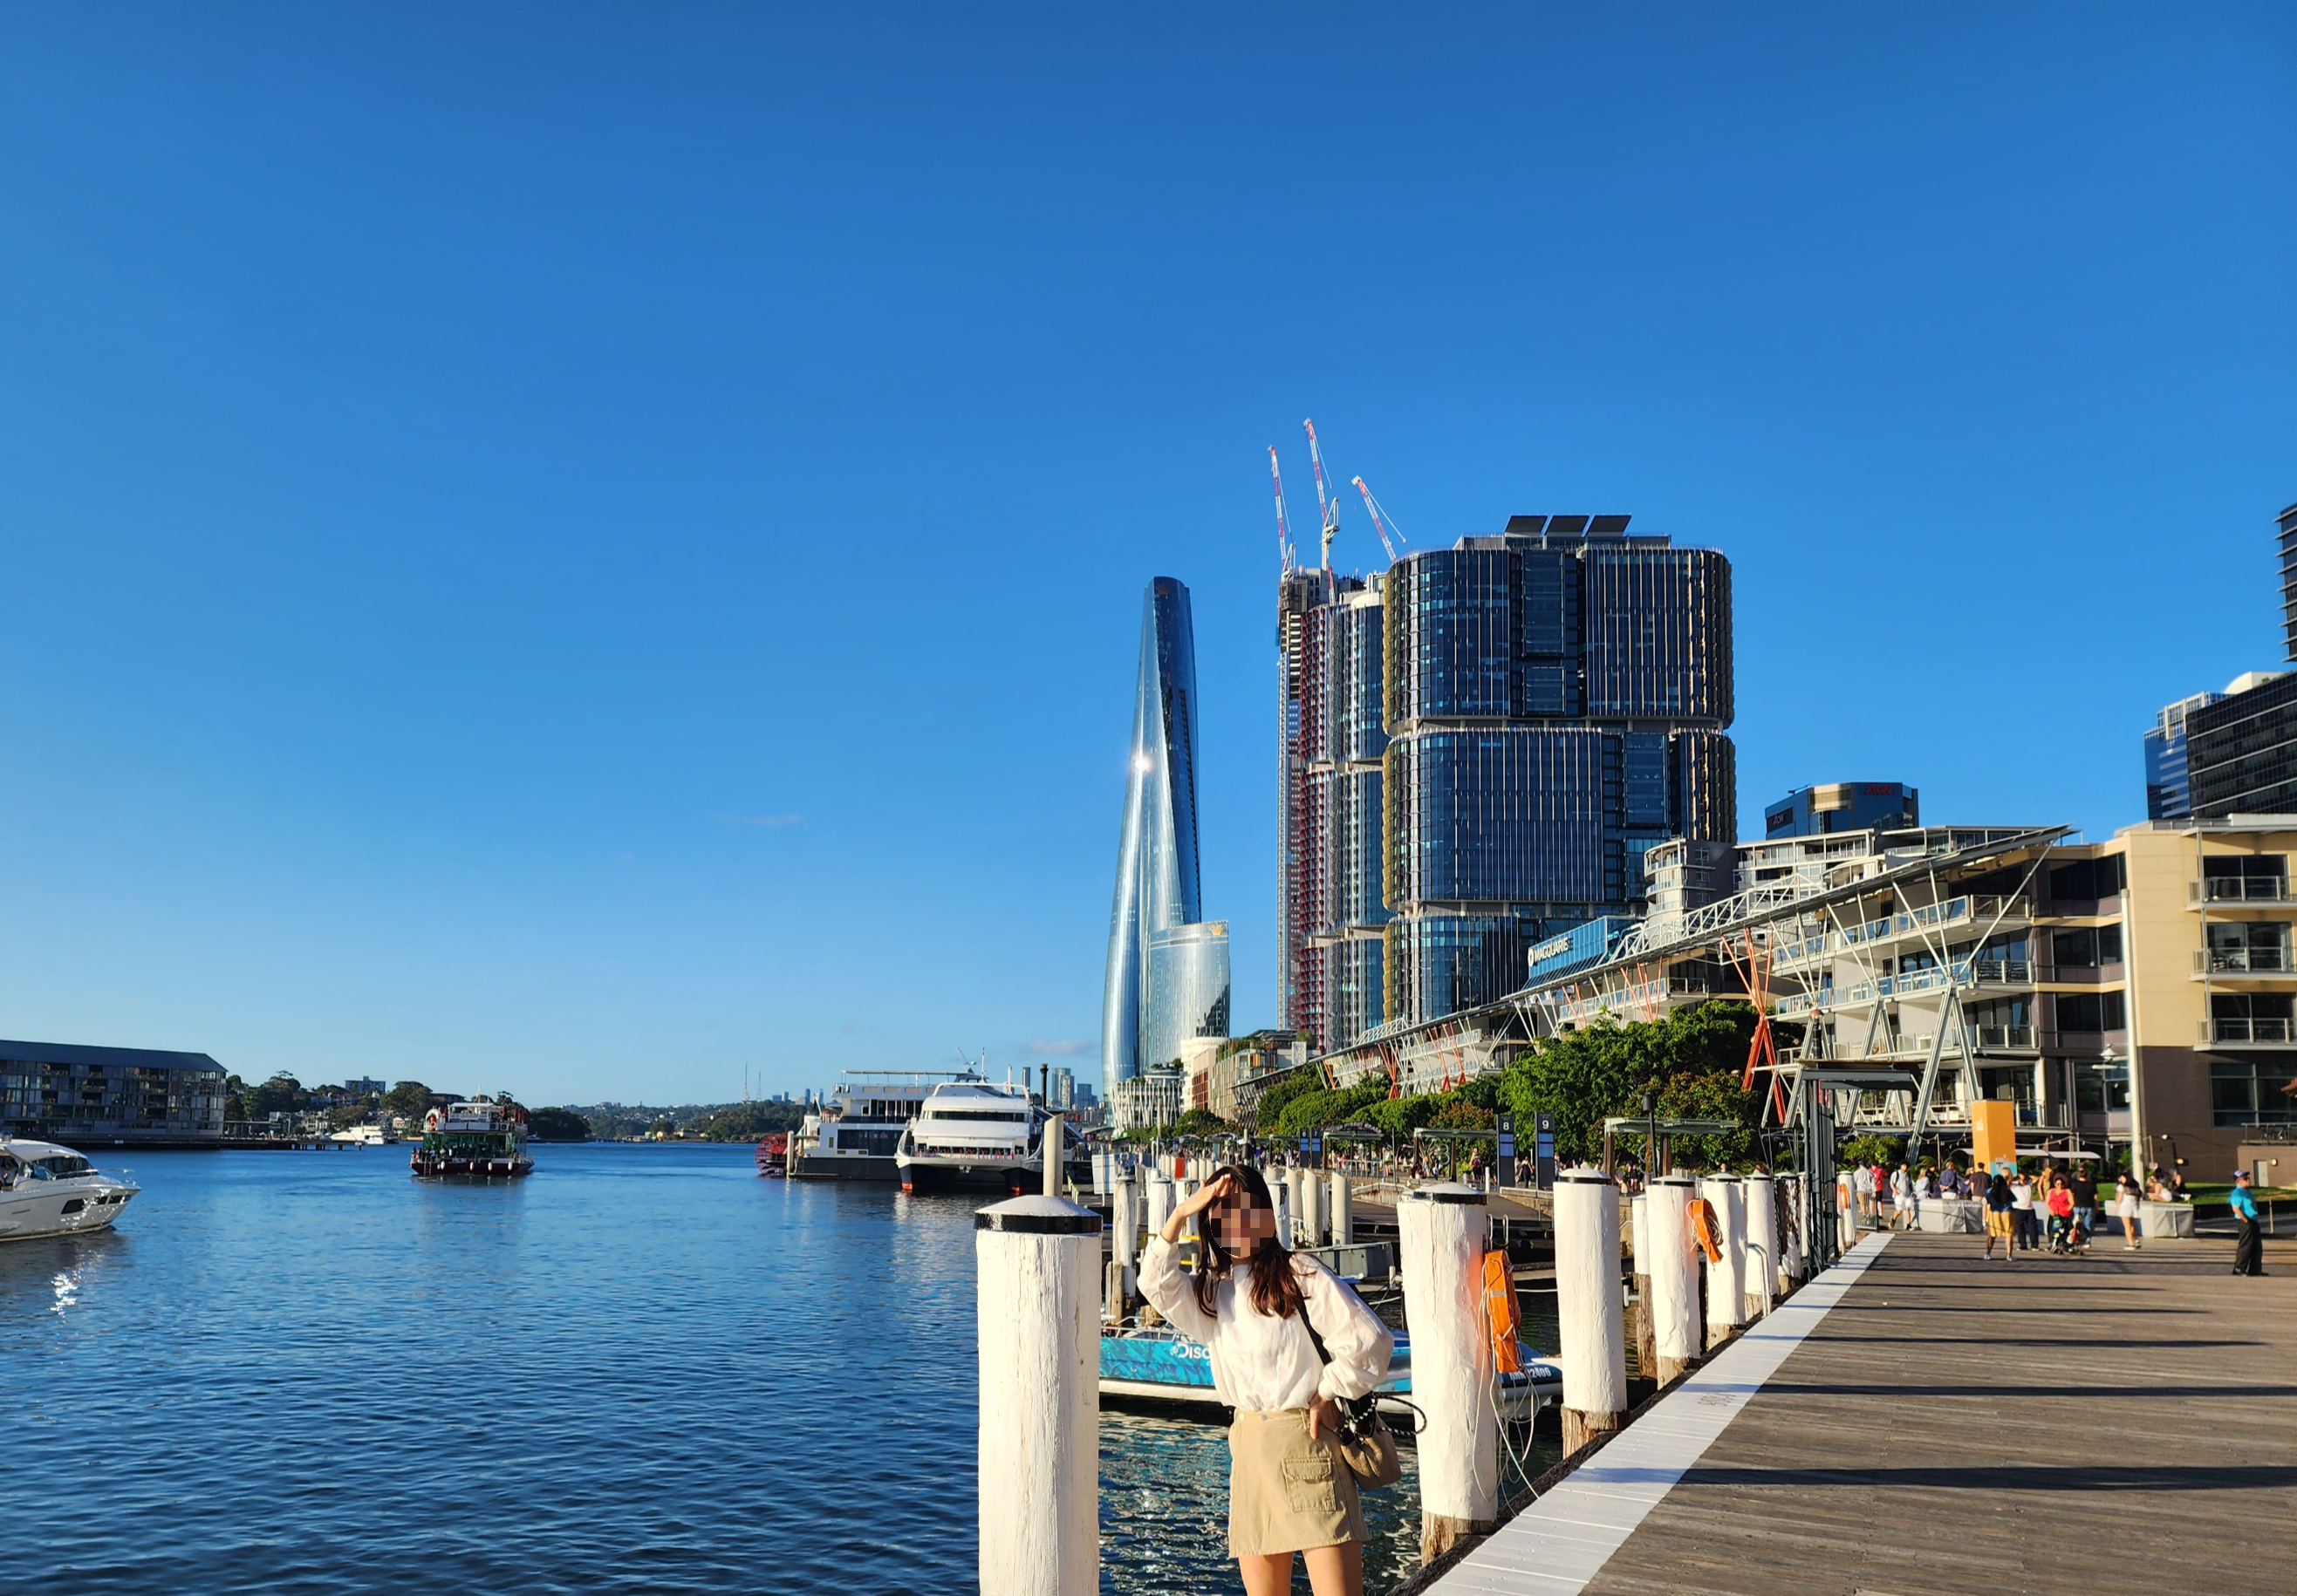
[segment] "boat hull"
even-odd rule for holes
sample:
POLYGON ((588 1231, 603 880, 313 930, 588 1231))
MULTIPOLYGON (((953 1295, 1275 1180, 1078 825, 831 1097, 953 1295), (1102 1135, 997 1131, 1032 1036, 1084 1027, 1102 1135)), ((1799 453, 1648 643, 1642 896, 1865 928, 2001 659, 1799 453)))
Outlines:
POLYGON ((515 1179, 530 1174, 533 1161, 528 1156, 506 1157, 448 1154, 426 1154, 419 1150, 413 1155, 410 1163, 411 1172, 419 1178, 486 1181, 515 1179))
POLYGON ((46 1189, 0 1191, 0 1241, 30 1239, 93 1232, 111 1229, 139 1189, 110 1183, 101 1185, 76 1183, 46 1189))
POLYGON ((788 1172, 792 1179, 894 1183, 902 1178, 893 1156, 800 1154, 791 1164, 788 1172))
MULTIPOLYGON (((1103 1398, 1181 1403, 1218 1408, 1223 1405, 1214 1386, 1208 1349, 1167 1329, 1104 1331, 1100 1340, 1099 1392, 1103 1398)), ((1526 1362, 1524 1373, 1503 1376, 1498 1402, 1502 1417, 1511 1422, 1529 1421, 1541 1409, 1560 1403, 1561 1375, 1554 1364, 1535 1359, 1526 1362)), ((1398 1346, 1386 1379, 1376 1389, 1380 1412, 1390 1417, 1412 1415, 1408 1340, 1398 1346)))
MULTIPOLYGON (((1003 1160, 904 1159, 900 1165, 900 1179, 904 1190, 916 1194, 967 1191, 1000 1191, 1018 1194, 1041 1189, 1043 1175, 1041 1164, 1003 1160)), ((1091 1178, 1091 1164, 1064 1161, 1064 1180, 1089 1188, 1091 1178)))

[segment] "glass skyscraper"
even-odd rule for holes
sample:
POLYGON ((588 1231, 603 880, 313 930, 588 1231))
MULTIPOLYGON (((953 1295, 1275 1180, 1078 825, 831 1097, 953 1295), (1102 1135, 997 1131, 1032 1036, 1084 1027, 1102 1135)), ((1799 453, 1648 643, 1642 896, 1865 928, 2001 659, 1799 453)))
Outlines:
POLYGON ((1493 1000, 1522 985, 1527 946, 1601 915, 1632 913, 1650 900, 1643 853, 1672 837, 1735 842, 1730 564, 1719 553, 1626 534, 1626 516, 1518 516, 1503 534, 1409 554, 1369 585, 1316 572, 1287 574, 1279 637, 1297 688, 1288 708, 1286 840, 1287 1024, 1334 1049, 1386 1021, 1421 1021, 1493 1000))
POLYGON ((1177 1042, 1193 1036, 1223 1034, 1227 1023, 1229 974, 1225 924, 1201 925, 1198 843, 1196 686, 1190 595, 1181 581, 1162 576, 1150 581, 1145 598, 1135 707, 1104 991, 1102 1062, 1109 1087, 1177 1056, 1177 1042))

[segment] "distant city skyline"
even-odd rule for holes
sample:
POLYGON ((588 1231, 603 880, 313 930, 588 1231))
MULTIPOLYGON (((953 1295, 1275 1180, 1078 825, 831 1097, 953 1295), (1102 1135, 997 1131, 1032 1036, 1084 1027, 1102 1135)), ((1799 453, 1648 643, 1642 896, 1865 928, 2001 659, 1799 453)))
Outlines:
MULTIPOLYGON (((0 15, 0 569, 12 621, 0 681, 12 761, 0 801, 0 1031, 70 1044, 201 1051, 243 1077, 416 1079, 553 1101, 713 1101, 833 1085, 841 1068, 1063 1065, 1099 1081, 1111 884, 1144 582, 1168 573, 1193 597, 1202 911, 1227 924, 1237 1033, 1280 1013, 1267 446, 1279 447, 1307 557, 1307 415, 1333 484, 1363 475, 1413 551, 1495 532, 1510 510, 1574 506, 1728 554, 1733 571, 1739 830, 1797 788, 1866 776, 1917 787, 1929 822, 2065 821, 2100 837, 2146 813, 2141 736, 2165 706, 2277 662, 2282 629, 2272 513, 2297 498, 2297 229, 2283 153, 2297 144, 2297 16, 2262 4, 2195 14, 1783 11, 1281 15, 564 10, 513 2, 473 12, 19 7, 0 15)), ((1388 563, 1351 490, 1331 556, 1344 578, 1388 563)))

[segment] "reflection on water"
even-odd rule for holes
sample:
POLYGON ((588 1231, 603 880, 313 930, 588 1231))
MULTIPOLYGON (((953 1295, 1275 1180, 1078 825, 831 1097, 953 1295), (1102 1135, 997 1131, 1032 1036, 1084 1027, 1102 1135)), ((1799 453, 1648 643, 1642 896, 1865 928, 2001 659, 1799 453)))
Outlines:
MULTIPOLYGON (((756 1179, 746 1147, 541 1148, 527 1181, 476 1187, 411 1181, 401 1148, 139 1156, 139 1196, 117 1232, 0 1244, 0 1387, 10 1405, 12 1477, 73 1479, 74 1489, 10 1497, 10 1584, 86 1592, 400 1592, 409 1587, 554 1592, 967 1592, 976 1589, 974 1208, 964 1199, 756 1179)), ((1102 1416, 1103 1590, 1126 1596, 1238 1590, 1225 1550, 1226 1441, 1219 1425, 1108 1411, 1102 1416)), ((1367 1590, 1379 1592, 1416 1561, 1418 1507, 1409 1449, 1403 1485, 1368 1495, 1367 1590)))

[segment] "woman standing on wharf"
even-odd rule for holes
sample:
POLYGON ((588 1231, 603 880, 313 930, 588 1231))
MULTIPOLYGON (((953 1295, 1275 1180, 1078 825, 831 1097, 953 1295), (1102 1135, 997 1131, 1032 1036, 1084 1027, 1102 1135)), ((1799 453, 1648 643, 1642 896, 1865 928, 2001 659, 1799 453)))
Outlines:
POLYGON ((1362 1596, 1362 1544, 1367 1534, 1353 1476, 1338 1451, 1341 1415, 1333 1399, 1365 1396, 1387 1373, 1394 1337, 1376 1315, 1316 1260, 1291 1255, 1276 1237, 1273 1203, 1259 1172, 1246 1166, 1227 1166, 1181 1205, 1150 1244, 1139 1269, 1140 1291, 1178 1330, 1207 1346, 1216 1391, 1236 1411, 1229 1438, 1231 1459, 1229 1542, 1248 1596, 1281 1596, 1290 1590, 1293 1554, 1303 1551, 1314 1596, 1362 1596), (1214 1219, 1198 1222, 1199 1263, 1192 1279, 1181 1271, 1176 1245, 1184 1223, 1210 1208, 1214 1219), (1321 1361, 1309 1327, 1321 1337, 1330 1362, 1321 1361))

